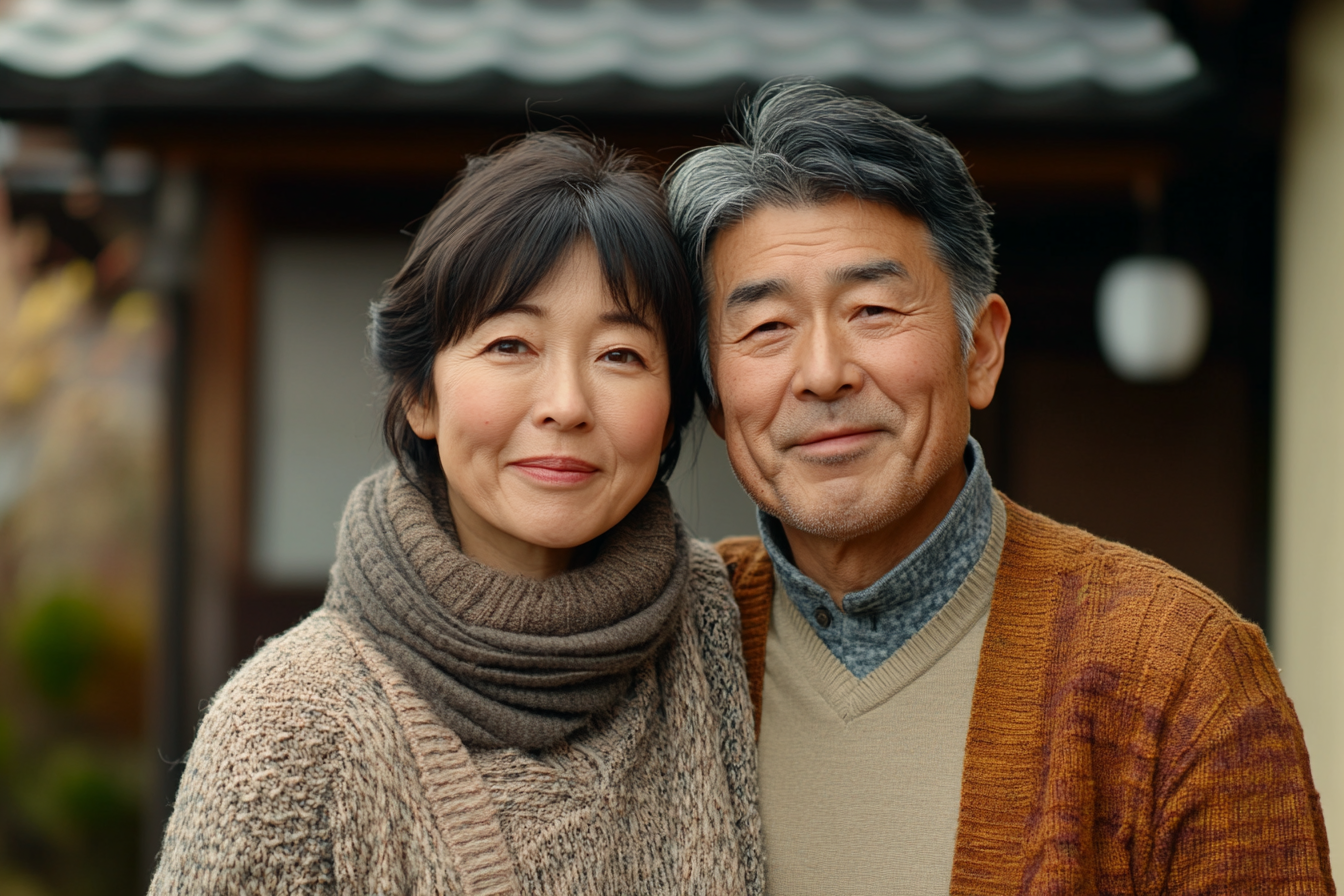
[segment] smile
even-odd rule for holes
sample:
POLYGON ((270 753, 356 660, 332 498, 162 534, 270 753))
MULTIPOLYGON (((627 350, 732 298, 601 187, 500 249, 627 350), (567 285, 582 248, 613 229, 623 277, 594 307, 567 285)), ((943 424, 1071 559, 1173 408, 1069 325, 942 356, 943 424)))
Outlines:
POLYGON ((599 471, 597 467, 581 459, 564 456, 545 456, 529 458, 514 462, 509 465, 538 482, 550 484, 579 484, 587 481, 599 471))
POLYGON ((794 447, 811 456, 832 456, 849 454, 867 447, 870 441, 877 436, 878 431, 870 429, 847 429, 819 433, 808 436, 798 441, 794 447))

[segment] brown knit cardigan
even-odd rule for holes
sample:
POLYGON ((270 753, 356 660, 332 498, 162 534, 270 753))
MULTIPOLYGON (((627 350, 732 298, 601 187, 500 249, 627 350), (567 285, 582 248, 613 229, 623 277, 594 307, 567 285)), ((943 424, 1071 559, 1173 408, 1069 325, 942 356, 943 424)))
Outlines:
MULTIPOLYGON (((1259 629, 1244 620, 1206 588, 1152 557, 1027 511, 1006 499, 1007 530, 980 659, 967 742, 951 893, 961 894, 1333 894, 1326 834, 1299 724, 1259 629)), ((769 558, 756 538, 720 542, 741 610, 744 647, 758 731, 773 581, 769 558)))

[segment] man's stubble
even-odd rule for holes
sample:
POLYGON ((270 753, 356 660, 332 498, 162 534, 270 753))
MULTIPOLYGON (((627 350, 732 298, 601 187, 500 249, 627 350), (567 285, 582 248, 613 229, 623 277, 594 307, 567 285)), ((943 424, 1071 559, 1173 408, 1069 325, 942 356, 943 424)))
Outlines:
MULTIPOLYGON (((848 485, 851 495, 831 495, 821 501, 792 494, 796 486, 791 485, 784 464, 769 484, 770 495, 740 475, 729 449, 730 463, 735 477, 744 490, 762 510, 778 519, 786 526, 819 538, 844 542, 878 531, 895 523, 912 512, 960 458, 960 453, 954 453, 925 481, 918 483, 881 483, 881 487, 868 492, 861 483, 848 485)), ((886 408, 867 408, 851 400, 824 405, 825 413, 809 412, 807 416, 787 421, 773 434, 774 445, 788 445, 805 435, 827 426, 872 427, 899 441, 905 428, 905 417, 886 408)), ((876 448, 868 448, 854 453, 806 460, 807 465, 833 467, 861 463, 864 457, 876 448)), ((871 477, 882 481, 881 475, 871 477)))

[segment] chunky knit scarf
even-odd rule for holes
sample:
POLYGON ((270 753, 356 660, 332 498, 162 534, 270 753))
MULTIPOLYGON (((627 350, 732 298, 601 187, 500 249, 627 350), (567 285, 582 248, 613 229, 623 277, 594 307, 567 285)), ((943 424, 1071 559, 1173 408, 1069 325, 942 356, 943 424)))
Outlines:
POLYGON ((537 749, 565 738, 628 691, 631 671, 658 649, 670 634, 684 600, 689 568, 687 535, 677 522, 665 487, 659 484, 603 539, 590 563, 543 581, 508 574, 476 562, 462 552, 442 490, 414 484, 392 466, 364 480, 352 493, 342 519, 326 605, 361 628, 468 746, 537 749))

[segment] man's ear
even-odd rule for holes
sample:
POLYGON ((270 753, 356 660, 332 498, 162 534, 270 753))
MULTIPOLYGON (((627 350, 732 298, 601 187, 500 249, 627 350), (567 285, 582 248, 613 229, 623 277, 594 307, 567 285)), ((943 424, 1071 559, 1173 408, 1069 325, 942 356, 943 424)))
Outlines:
POLYGON ((1011 315, 1005 301, 996 293, 989 296, 975 324, 972 334, 972 340, 967 359, 967 379, 969 405, 975 409, 983 409, 991 403, 1005 360, 1006 339, 1011 323, 1011 315))
POLYGON ((419 438, 427 440, 435 439, 437 435, 437 407, 435 398, 432 392, 426 397, 409 397, 404 404, 407 421, 413 431, 419 438))
POLYGON ((712 428, 719 437, 726 440, 725 431, 725 422, 724 413, 720 401, 715 401, 707 412, 707 417, 712 428))

